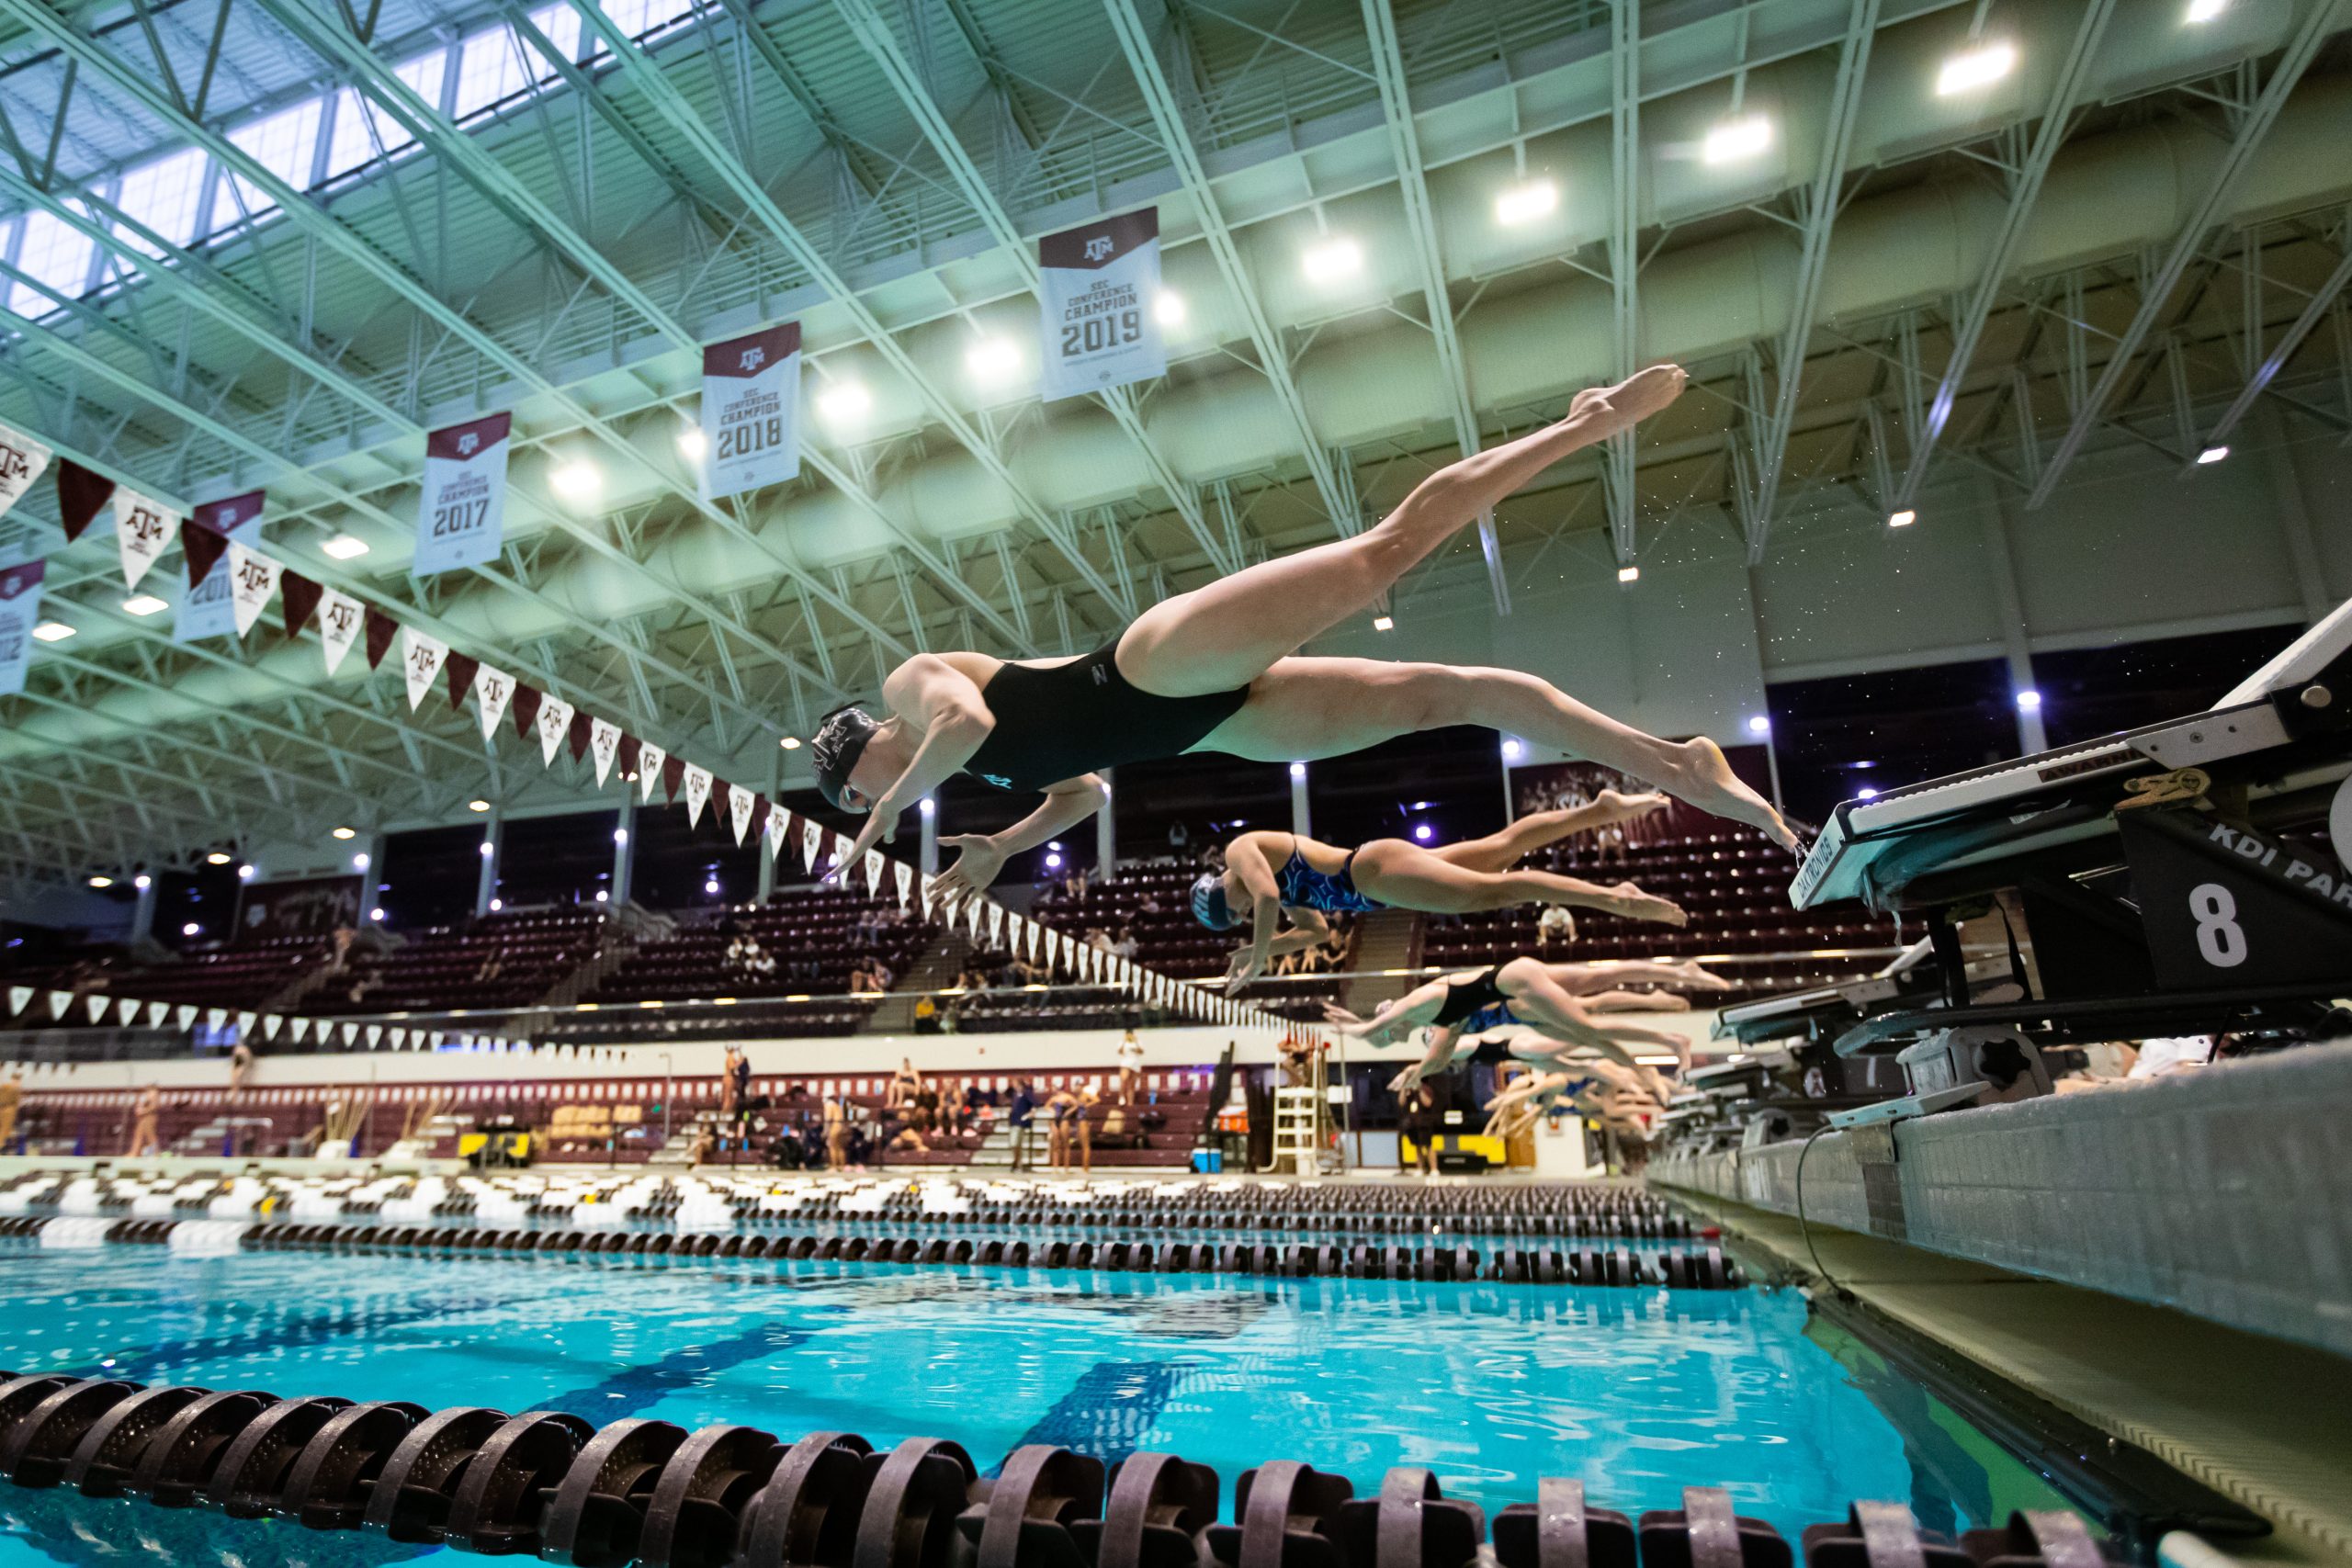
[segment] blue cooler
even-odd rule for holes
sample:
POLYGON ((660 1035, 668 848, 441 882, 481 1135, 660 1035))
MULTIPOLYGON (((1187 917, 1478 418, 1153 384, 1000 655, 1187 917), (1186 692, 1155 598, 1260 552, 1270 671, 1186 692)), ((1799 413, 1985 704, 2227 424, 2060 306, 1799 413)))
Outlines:
POLYGON ((1222 1150, 1214 1148, 1196 1148, 1192 1155, 1192 1169, 1195 1174, 1221 1174, 1223 1163, 1222 1150))

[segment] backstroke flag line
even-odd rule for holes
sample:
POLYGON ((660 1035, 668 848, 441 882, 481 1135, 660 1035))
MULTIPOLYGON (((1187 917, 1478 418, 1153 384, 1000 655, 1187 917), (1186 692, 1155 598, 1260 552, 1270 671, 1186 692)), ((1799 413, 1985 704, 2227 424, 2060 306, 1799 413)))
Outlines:
POLYGON ((801 367, 799 323, 792 322, 705 348, 701 427, 707 441, 704 484, 705 498, 714 500, 797 478, 800 466, 797 419, 801 367))
POLYGON ((423 577, 494 560, 500 553, 512 413, 500 413, 429 434, 412 576, 423 577))
POLYGON ((1154 309, 1160 292, 1160 263, 1157 209, 1148 209, 1044 237, 1040 242, 1044 341, 1041 353, 1043 397, 1050 402, 1166 374, 1165 341, 1154 309))

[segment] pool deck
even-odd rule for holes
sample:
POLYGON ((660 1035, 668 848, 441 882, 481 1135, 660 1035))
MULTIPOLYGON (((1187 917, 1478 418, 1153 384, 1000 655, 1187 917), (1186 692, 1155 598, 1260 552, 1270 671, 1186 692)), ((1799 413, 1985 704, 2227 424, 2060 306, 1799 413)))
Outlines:
MULTIPOLYGON (((2136 1444, 2272 1521, 2276 1533, 2258 1541, 2217 1543, 2226 1560, 2258 1564, 2352 1564, 2352 1363, 2325 1351, 2214 1324, 2187 1314, 1815 1223, 1811 1229, 1811 1251, 1834 1284, 1885 1315, 2005 1376, 2097 1429, 2136 1444)), ((1786 1272, 1811 1292, 1823 1288, 1798 1221, 1738 1202, 1680 1192, 1687 1204, 1713 1215, 1751 1263, 1786 1272)))

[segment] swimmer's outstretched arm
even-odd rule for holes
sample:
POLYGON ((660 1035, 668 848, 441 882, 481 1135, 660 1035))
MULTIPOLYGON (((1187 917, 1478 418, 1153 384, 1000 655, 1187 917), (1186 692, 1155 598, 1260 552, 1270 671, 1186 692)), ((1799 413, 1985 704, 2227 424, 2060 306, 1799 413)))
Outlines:
POLYGON ((836 872, 857 863, 877 841, 892 841, 899 815, 962 770, 993 730, 995 720, 978 685, 946 661, 933 655, 919 654, 902 662, 883 683, 883 697, 892 715, 920 728, 922 739, 900 776, 874 802, 864 826, 835 868, 836 872))
POLYGON ((1454 1025, 1432 1032, 1428 1049, 1422 1058, 1409 1065, 1391 1080, 1390 1089, 1400 1096, 1411 1092, 1429 1076, 1447 1072, 1459 1054, 1466 1055, 1476 1050, 1475 1043, 1461 1051, 1464 1042, 1460 1025, 1454 1025))
POLYGON ((996 834, 943 835, 939 843, 959 851, 957 860, 933 882, 936 895, 951 899, 981 893, 993 883, 1008 856, 1046 842, 1093 816, 1105 797, 1104 784, 1099 776, 1090 773, 1048 786, 1037 809, 996 834))
POLYGON ((1334 1004, 1326 1004, 1326 1016, 1346 1035, 1377 1044, 1391 1043, 1398 1033, 1433 1016, 1442 1002, 1445 982, 1442 979, 1425 984, 1384 1005, 1370 1020, 1363 1020, 1334 1004))
POLYGON ((1234 840, 1227 850, 1227 870, 1238 878, 1250 901, 1252 929, 1250 944, 1235 953, 1227 970, 1228 985, 1241 985, 1261 974, 1271 954, 1281 917, 1279 888, 1273 869, 1261 848, 1248 835, 1234 840))

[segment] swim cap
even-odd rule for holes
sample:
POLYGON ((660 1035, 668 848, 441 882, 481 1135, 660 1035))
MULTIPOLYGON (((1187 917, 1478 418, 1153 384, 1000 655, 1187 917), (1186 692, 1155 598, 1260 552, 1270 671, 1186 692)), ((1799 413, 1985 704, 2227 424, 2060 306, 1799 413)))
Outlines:
POLYGON ((1198 878, 1191 889, 1191 909, 1198 922, 1214 930, 1229 930, 1239 923, 1239 918, 1231 908, 1224 886, 1224 874, 1211 870, 1198 878))
POLYGON ((820 795, 831 804, 840 808, 853 770, 878 726, 869 714, 855 705, 846 705, 824 715, 811 741, 816 779, 820 795))

